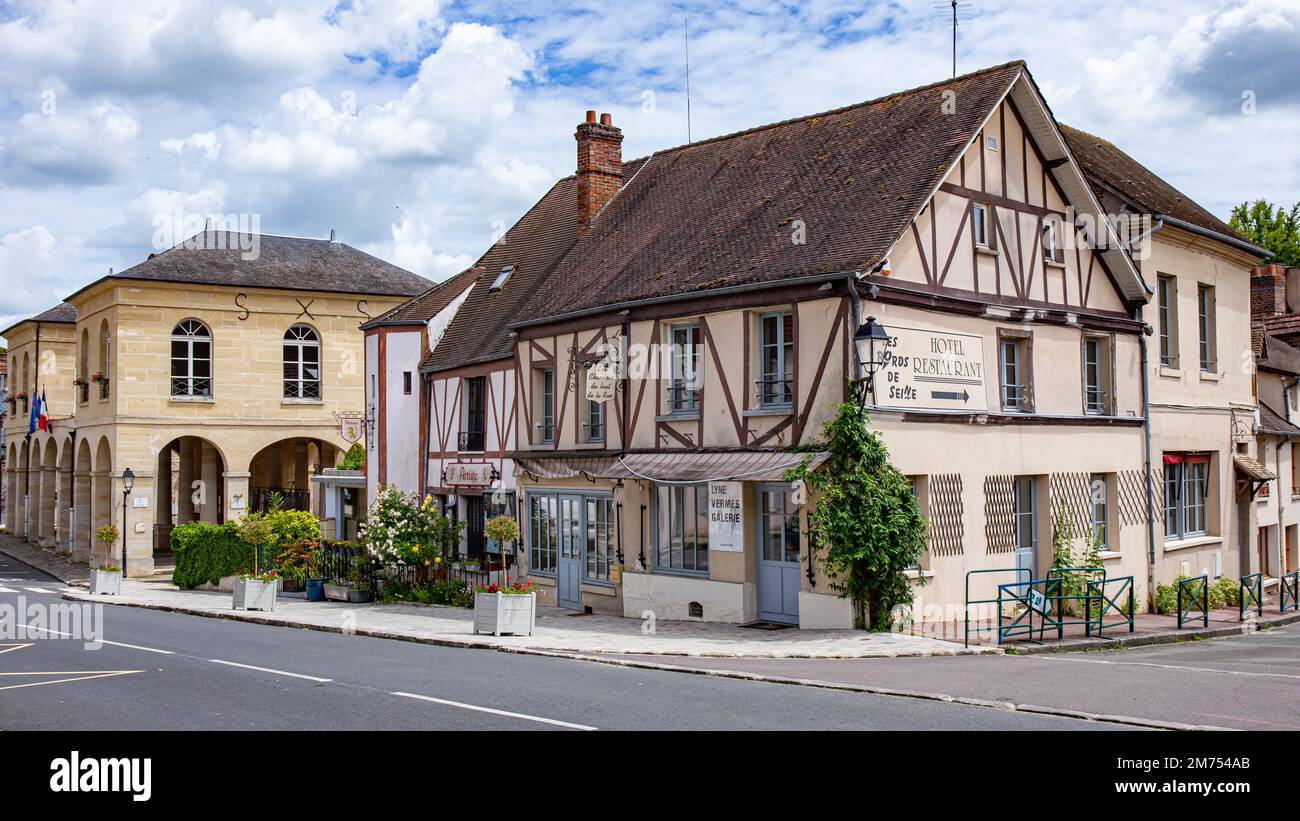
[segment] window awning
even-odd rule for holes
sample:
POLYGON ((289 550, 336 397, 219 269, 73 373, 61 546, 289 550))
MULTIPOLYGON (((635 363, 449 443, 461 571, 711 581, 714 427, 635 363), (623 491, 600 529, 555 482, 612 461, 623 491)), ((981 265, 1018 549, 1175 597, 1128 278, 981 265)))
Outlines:
POLYGON ((761 451, 727 451, 721 452, 645 453, 626 454, 621 457, 548 457, 543 455, 515 454, 517 470, 541 478, 553 479, 581 477, 607 479, 640 479, 661 482, 750 481, 782 481, 787 471, 808 459, 813 470, 825 462, 830 454, 824 452, 808 453, 761 451))
POLYGON ((1257 460, 1241 454, 1234 454, 1233 459, 1234 465, 1237 471, 1248 479, 1255 482, 1265 482, 1277 478, 1275 474, 1270 471, 1257 460))

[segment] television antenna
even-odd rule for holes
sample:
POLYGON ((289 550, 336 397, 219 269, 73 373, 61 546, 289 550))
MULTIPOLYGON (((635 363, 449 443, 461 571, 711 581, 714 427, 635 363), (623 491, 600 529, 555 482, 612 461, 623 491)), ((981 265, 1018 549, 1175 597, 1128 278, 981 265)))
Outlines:
POLYGON ((945 0, 935 4, 934 8, 945 18, 950 20, 952 29, 952 76, 957 77, 957 57, 958 29, 961 22, 967 20, 975 14, 975 4, 966 0, 945 0))

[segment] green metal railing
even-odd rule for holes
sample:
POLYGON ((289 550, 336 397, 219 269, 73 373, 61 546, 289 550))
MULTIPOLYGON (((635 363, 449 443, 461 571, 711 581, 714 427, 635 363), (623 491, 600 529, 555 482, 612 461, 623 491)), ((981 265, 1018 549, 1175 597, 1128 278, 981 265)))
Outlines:
POLYGON ((1178 613, 1177 622, 1178 629, 1182 629, 1187 622, 1191 621, 1190 614, 1194 608, 1201 614, 1195 618, 1202 620, 1202 627, 1207 628, 1209 623, 1208 614, 1209 610, 1208 601, 1208 577, 1203 575, 1198 577, 1184 578, 1177 580, 1177 609, 1178 613))
POLYGON ((1002 644, 1008 639, 1025 636, 1033 640, 1034 630, 1034 615, 1038 614, 1038 642, 1042 642, 1048 628, 1056 630, 1058 640, 1063 638, 1065 622, 1059 615, 1059 605, 1057 601, 1062 595, 1062 578, 1035 580, 998 585, 998 645, 1002 644), (1022 608, 1014 617, 1007 616, 1007 605, 1016 605, 1022 608), (1035 593, 1040 594, 1041 608, 1035 606, 1035 593))
POLYGON ((1240 577, 1239 620, 1244 621, 1244 613, 1249 609, 1254 608, 1258 616, 1263 617, 1263 602, 1262 587, 1263 573, 1256 573, 1240 577))
POLYGON ((1135 632, 1135 621, 1134 578, 1130 576, 1088 581, 1087 588, 1089 601, 1087 606, 1088 620, 1087 635, 1092 637, 1094 630, 1097 637, 1103 637, 1105 624, 1104 619, 1108 613, 1118 613, 1123 619, 1113 626, 1127 625, 1129 634, 1135 632))
POLYGON ((1293 610, 1297 610, 1298 593, 1300 593, 1300 571, 1294 571, 1283 576, 1280 581, 1280 612, 1284 613, 1293 610))
MULTIPOLYGON (((971 577, 977 575, 1004 573, 1015 573, 1018 579, 1022 574, 1026 581, 1032 580, 1032 573, 1029 568, 1019 567, 1012 568, 999 568, 968 571, 965 580, 965 598, 964 621, 965 632, 964 639, 964 645, 969 648, 969 635, 972 629, 970 625, 970 605, 977 605, 998 604, 1000 609, 1001 598, 970 600, 971 577)), ((974 628, 975 632, 991 631, 997 629, 991 625, 987 627, 979 626, 974 628)), ((1001 618, 999 609, 999 619, 1001 618)))

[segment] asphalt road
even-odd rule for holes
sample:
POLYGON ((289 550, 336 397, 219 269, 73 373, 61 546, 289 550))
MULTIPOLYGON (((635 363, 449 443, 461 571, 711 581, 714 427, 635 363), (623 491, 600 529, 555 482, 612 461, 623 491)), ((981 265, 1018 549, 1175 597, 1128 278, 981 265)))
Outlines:
POLYGON ((674 659, 677 665, 837 683, 926 692, 1152 720, 1250 730, 1300 730, 1300 623, 1230 638, 1100 652, 1037 655, 896 659, 883 664, 872 660, 740 659, 674 659))
MULTIPOLYGON (((1091 730, 1117 726, 965 705, 610 666, 566 659, 443 647, 221 620, 122 607, 102 606, 103 645, 96 650, 73 638, 0 639, 0 730, 35 729, 258 729, 555 730, 590 729, 737 730, 782 729, 843 730, 1091 730)), ((63 584, 0 555, 0 606, 72 606, 59 597, 63 584)))

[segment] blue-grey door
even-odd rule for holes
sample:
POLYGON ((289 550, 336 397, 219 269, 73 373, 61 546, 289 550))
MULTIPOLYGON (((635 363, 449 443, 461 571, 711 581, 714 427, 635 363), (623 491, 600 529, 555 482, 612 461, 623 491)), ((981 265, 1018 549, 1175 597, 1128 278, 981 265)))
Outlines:
POLYGON ((758 614, 761 619, 777 622, 797 624, 799 620, 798 597, 801 586, 800 544, 798 510, 793 501, 789 486, 760 487, 756 490, 758 577, 758 614))
POLYGON ((580 583, 582 571, 582 523, 583 499, 579 496, 560 496, 559 501, 557 561, 557 602, 559 607, 581 611, 581 600, 580 583))
MULTIPOLYGON (((1016 539, 1016 567, 1030 570, 1030 579, 1037 579, 1036 561, 1038 520, 1037 501, 1037 479, 1032 476, 1020 476, 1015 478, 1014 495, 1014 516, 1016 539)), ((1017 581, 1025 581, 1022 577, 1017 581)))

